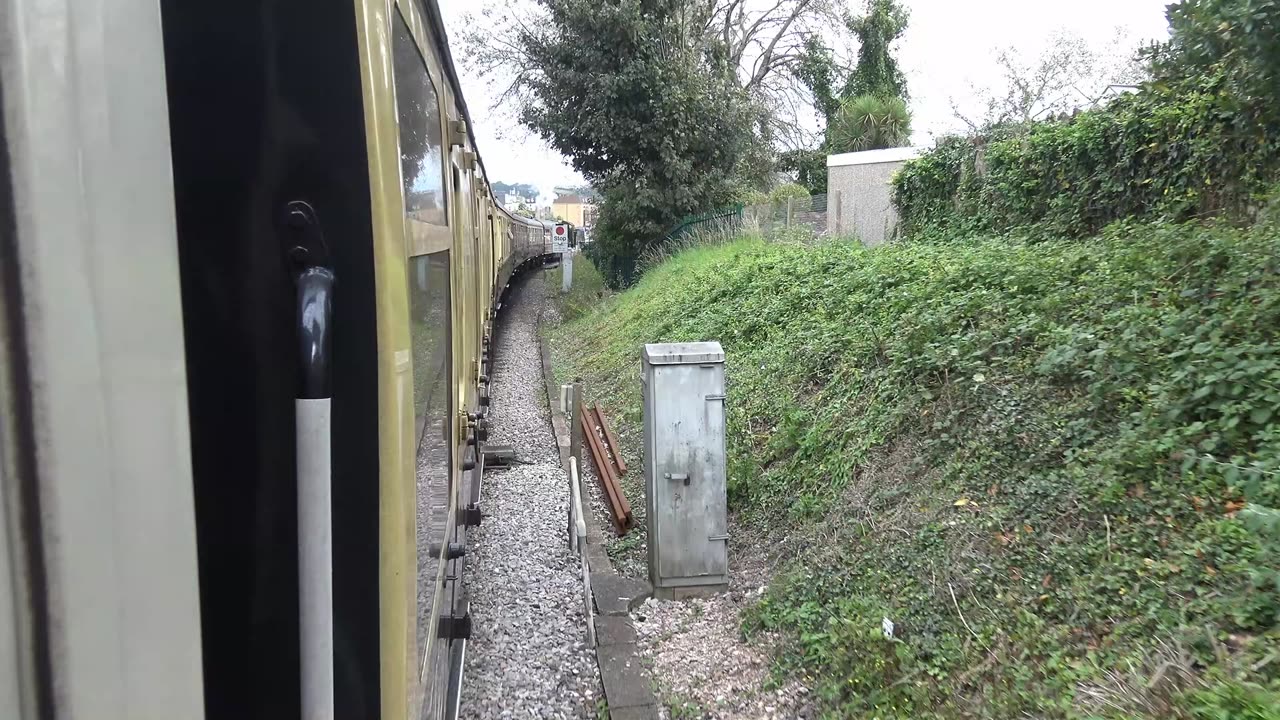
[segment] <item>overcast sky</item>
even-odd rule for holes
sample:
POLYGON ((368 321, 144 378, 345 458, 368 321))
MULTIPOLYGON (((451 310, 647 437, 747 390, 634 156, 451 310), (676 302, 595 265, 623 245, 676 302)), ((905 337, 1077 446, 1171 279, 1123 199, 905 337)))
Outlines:
MULTIPOLYGON (((1170 0, 944 0, 904 0, 911 12, 910 24, 898 47, 898 56, 907 75, 916 144, 927 144, 937 135, 957 128, 951 112, 951 98, 972 109, 971 84, 984 85, 994 82, 999 73, 994 64, 994 51, 1011 45, 1030 58, 1038 54, 1053 31, 1071 31, 1096 44, 1108 43, 1120 27, 1131 40, 1162 39, 1168 35, 1163 11, 1170 0)), ((480 22, 479 9, 496 0, 440 0, 465 94, 472 113, 480 152, 494 181, 533 183, 542 190, 542 203, 548 203, 554 186, 583 182, 562 157, 521 127, 513 127, 510 115, 490 111, 494 95, 488 83, 468 71, 459 46, 463 22, 469 11, 480 22)), ((849 0, 854 7, 860 7, 863 0, 849 0)))

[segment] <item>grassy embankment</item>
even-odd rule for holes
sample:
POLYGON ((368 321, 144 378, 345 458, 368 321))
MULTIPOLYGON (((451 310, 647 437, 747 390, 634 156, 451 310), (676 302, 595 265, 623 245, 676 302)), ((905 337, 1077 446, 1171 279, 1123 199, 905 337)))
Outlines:
MULTIPOLYGON (((729 496, 738 532, 785 542, 796 552, 743 623, 744 632, 781 631, 777 671, 804 675, 831 717, 1141 717, 1280 718, 1280 521, 1270 508, 1280 507, 1280 243, 1276 229, 1120 224, 1091 240, 983 240, 949 245, 899 244, 872 249, 841 242, 809 247, 752 241, 685 251, 648 273, 637 286, 588 310, 595 288, 554 334, 559 374, 581 376, 632 439, 639 425, 638 349, 644 342, 718 339, 728 353, 729 496), (897 625, 892 640, 881 634, 882 617, 897 625)), ((642 508, 638 477, 629 480, 633 507, 642 508)))

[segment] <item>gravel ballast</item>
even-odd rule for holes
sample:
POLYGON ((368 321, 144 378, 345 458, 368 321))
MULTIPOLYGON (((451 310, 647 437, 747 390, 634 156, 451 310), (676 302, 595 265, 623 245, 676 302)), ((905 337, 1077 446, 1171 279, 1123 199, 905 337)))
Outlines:
POLYGON ((469 543, 470 562, 466 577, 474 626, 467 650, 461 705, 462 718, 594 718, 601 687, 593 650, 587 646, 580 561, 566 546, 568 488, 551 429, 537 339, 536 318, 547 297, 540 272, 514 282, 495 337, 489 444, 512 444, 521 462, 506 470, 486 471, 480 499, 485 518, 469 543))
POLYGON ((682 601, 648 599, 631 613, 641 656, 649 663, 664 706, 662 718, 705 718, 715 720, 778 720, 813 717, 807 688, 795 678, 775 688, 771 678, 769 650, 773 637, 758 643, 744 643, 740 634, 741 612, 758 600, 763 592, 768 572, 759 549, 745 548, 730 555, 730 590, 707 598, 682 601))

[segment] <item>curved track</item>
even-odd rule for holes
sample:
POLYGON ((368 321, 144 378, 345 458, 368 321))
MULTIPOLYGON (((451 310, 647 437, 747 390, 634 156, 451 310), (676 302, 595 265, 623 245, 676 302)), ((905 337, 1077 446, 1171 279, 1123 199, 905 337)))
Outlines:
POLYGON ((480 501, 486 517, 476 533, 467 578, 474 630, 468 645, 460 712, 461 718, 594 718, 600 684, 593 651, 586 644, 579 559, 566 548, 565 535, 569 488, 559 461, 547 409, 535 318, 546 299, 543 275, 535 272, 513 281, 507 306, 501 314, 495 337, 490 443, 513 445, 521 462, 506 470, 486 470, 480 501))

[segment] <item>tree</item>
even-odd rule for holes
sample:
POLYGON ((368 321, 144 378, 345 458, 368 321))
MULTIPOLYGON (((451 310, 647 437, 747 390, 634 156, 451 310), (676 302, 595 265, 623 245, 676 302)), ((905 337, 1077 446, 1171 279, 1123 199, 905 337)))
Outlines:
POLYGON ((830 153, 904 145, 910 138, 910 115, 905 101, 908 96, 905 78, 893 53, 895 44, 906 30, 910 13, 895 0, 867 0, 863 15, 844 17, 844 26, 859 43, 856 64, 851 68, 842 65, 834 49, 824 44, 819 36, 808 37, 802 56, 793 67, 793 72, 811 94, 813 105, 825 129, 822 143, 814 150, 803 150, 780 157, 780 167, 795 174, 798 181, 814 193, 826 192, 825 156, 830 153))
POLYGON ((903 146, 908 142, 911 134, 909 109, 901 97, 881 97, 869 94, 859 96, 843 103, 828 129, 828 150, 833 153, 854 152, 903 146))
MULTIPOLYGON (((795 148, 812 141, 800 118, 806 105, 805 86, 798 81, 794 68, 802 61, 810 38, 835 26, 841 34, 848 30, 839 23, 842 0, 773 0, 765 4, 742 0, 683 0, 676 2, 634 2, 646 12, 666 12, 672 33, 667 42, 682 45, 714 63, 721 72, 761 106, 764 111, 754 129, 762 141, 795 148)), ((525 36, 538 28, 556 24, 553 1, 500 0, 486 4, 479 19, 471 18, 463 37, 469 63, 482 76, 502 83, 494 108, 525 103, 529 76, 536 75, 525 36)), ((605 1, 604 8, 617 3, 605 1)))
POLYGON ((801 57, 793 67, 793 72, 812 95, 812 104, 822 120, 829 124, 844 102, 860 95, 908 98, 906 80, 893 54, 893 46, 905 31, 910 13, 895 0, 867 0, 864 15, 846 15, 842 23, 859 44, 856 64, 850 67, 841 63, 834 48, 825 45, 819 35, 808 37, 801 57))
POLYGON ((868 0, 866 14, 848 19, 848 26, 858 41, 859 45, 857 64, 846 85, 845 97, 869 95, 879 98, 900 98, 904 100, 908 98, 905 77, 892 53, 892 47, 905 31, 909 18, 909 12, 894 0, 868 0))
POLYGON ((796 182, 806 188, 812 194, 822 194, 827 192, 827 174, 825 142, 817 149, 803 149, 784 152, 779 155, 777 165, 779 171, 790 174, 796 178, 796 182))
POLYGON ((695 4, 685 0, 536 0, 545 22, 517 26, 500 47, 525 59, 510 95, 520 106, 519 120, 565 156, 604 196, 599 222, 601 271, 616 285, 631 282, 639 253, 683 216, 727 204, 746 175, 758 173, 761 150, 755 131, 765 121, 761 109, 739 83, 731 63, 733 49, 717 39, 709 44, 707 30, 712 3, 695 4))
POLYGON ((1059 32, 1051 36, 1048 48, 1033 60, 1027 60, 1013 47, 1001 48, 995 56, 1002 77, 996 84, 973 89, 981 109, 979 113, 963 112, 953 97, 951 102, 954 116, 965 124, 971 132, 978 133, 997 126, 1022 124, 1072 112, 1095 105, 1107 96, 1108 88, 1118 85, 1135 85, 1143 79, 1144 71, 1131 44, 1125 42, 1123 34, 1118 32, 1105 49, 1093 47, 1076 34, 1059 32))
POLYGON ((1212 78, 1220 80, 1224 89, 1259 119, 1266 122, 1280 117, 1280 20, 1280 0, 1184 0, 1167 8, 1167 16, 1170 26, 1170 37, 1167 42, 1146 50, 1144 58, 1150 61, 1155 81, 1171 86, 1212 78))

